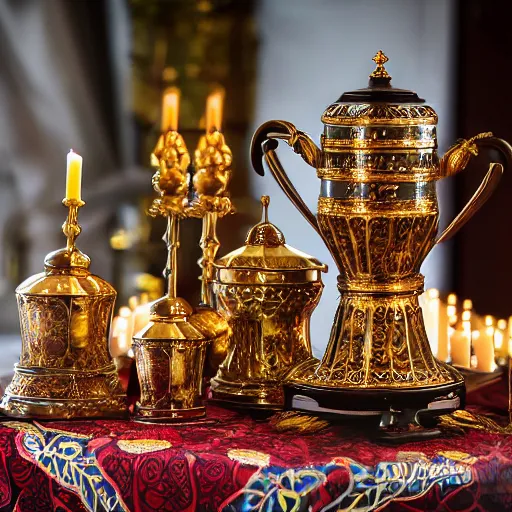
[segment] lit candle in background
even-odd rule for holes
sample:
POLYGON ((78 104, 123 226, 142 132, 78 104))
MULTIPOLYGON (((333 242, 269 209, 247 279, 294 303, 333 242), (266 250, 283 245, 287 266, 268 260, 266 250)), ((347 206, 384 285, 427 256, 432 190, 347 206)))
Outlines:
POLYGON ((133 316, 132 312, 129 307, 124 306, 119 309, 119 313, 117 343, 119 350, 125 356, 131 347, 133 332, 133 316))
POLYGON ((454 294, 449 294, 447 298, 447 312, 450 326, 454 326, 456 324, 457 320, 457 296, 454 294))
POLYGON ((455 329, 457 321, 457 296, 453 293, 448 295, 447 300, 447 307, 448 325, 449 323, 448 332, 448 353, 450 354, 449 359, 451 359, 451 338, 455 329))
POLYGON ((135 309, 134 314, 133 312, 134 324, 133 333, 135 334, 142 330, 150 321, 150 308, 149 297, 147 293, 141 293, 140 303, 135 309))
POLYGON ((468 299, 463 301, 462 324, 462 329, 470 341, 471 344, 472 332, 472 325, 471 321, 472 313, 472 301, 468 299))
POLYGON ((505 319, 501 319, 497 322, 494 334, 494 345, 496 357, 498 358, 500 364, 504 364, 508 353, 507 323, 505 319))
POLYGON ((486 326, 480 331, 473 331, 473 345, 476 361, 476 369, 480 371, 489 372, 494 371, 496 367, 494 349, 494 336, 495 334, 493 325, 492 317, 485 317, 486 326))
POLYGON ((166 132, 170 130, 177 131, 178 127, 179 106, 180 94, 180 90, 176 87, 169 87, 164 92, 162 102, 161 125, 161 131, 166 132))
POLYGON ((427 290, 425 294, 425 299, 423 307, 425 328, 432 352, 436 358, 438 354, 439 334, 439 308, 440 304, 439 293, 437 289, 433 288, 427 290))
POLYGON ((209 133, 216 130, 221 131, 222 125, 223 108, 224 98, 224 89, 217 89, 212 93, 208 96, 206 106, 206 132, 209 133))
POLYGON ((128 304, 129 308, 133 311, 135 311, 135 310, 139 304, 139 298, 136 296, 131 296, 128 300, 128 304))
POLYGON ((450 339, 451 355, 451 363, 461 367, 470 368, 471 354, 471 335, 469 335, 463 330, 459 329, 455 329, 452 334, 450 339))
POLYGON ((461 328, 453 330, 450 340, 451 354, 452 364, 469 369, 471 365, 471 341, 472 337, 471 318, 472 301, 466 299, 463 303, 463 307, 461 328))
POLYGON ((448 306, 441 301, 439 301, 438 328, 438 347, 437 358, 446 363, 449 359, 449 355, 450 351, 449 342, 450 329, 448 311, 448 306))
POLYGON ((66 186, 66 200, 72 200, 81 201, 81 190, 82 170, 83 158, 71 149, 67 155, 67 163, 66 186))

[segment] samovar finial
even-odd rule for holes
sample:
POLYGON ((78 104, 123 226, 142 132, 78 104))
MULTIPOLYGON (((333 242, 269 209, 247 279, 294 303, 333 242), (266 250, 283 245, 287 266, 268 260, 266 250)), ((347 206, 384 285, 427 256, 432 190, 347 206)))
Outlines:
POLYGON ((382 50, 379 50, 373 58, 372 60, 376 63, 376 69, 368 76, 371 78, 387 78, 391 79, 391 77, 385 68, 384 65, 389 59, 383 52, 382 50))
POLYGON ((268 209, 270 202, 270 197, 265 195, 264 195, 260 198, 263 209, 263 218, 265 223, 268 223, 268 209))

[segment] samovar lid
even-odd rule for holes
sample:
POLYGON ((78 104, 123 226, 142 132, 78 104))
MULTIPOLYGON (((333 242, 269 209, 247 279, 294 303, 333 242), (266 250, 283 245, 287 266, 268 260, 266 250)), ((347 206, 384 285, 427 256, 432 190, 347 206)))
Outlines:
POLYGON ((214 264, 216 268, 244 269, 250 271, 291 271, 316 270, 327 271, 327 266, 315 258, 296 249, 286 244, 284 235, 277 227, 268 221, 268 208, 270 200, 269 196, 262 196, 261 201, 263 209, 263 216, 262 221, 253 227, 248 233, 244 246, 217 260, 214 264))
POLYGON ((380 49, 373 59, 376 64, 376 68, 369 76, 369 83, 367 88, 360 89, 343 93, 340 98, 326 109, 322 116, 322 120, 325 124, 348 125, 391 124, 437 124, 437 115, 431 107, 424 104, 425 100, 421 98, 414 91, 395 88, 391 85, 391 77, 383 65, 390 59, 380 49))

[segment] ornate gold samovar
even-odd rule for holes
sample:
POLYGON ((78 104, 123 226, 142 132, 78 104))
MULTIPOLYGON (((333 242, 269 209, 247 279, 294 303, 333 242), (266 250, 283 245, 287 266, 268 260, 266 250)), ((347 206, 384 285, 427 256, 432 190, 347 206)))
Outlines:
POLYGON ((367 88, 345 93, 324 111, 322 118, 324 126, 320 150, 309 136, 287 121, 270 121, 263 124, 254 135, 251 148, 253 164, 257 172, 263 176, 262 156, 284 192, 324 240, 339 270, 338 284, 341 296, 325 355, 321 361, 312 359, 296 366, 285 387, 287 407, 353 415, 378 415, 385 411, 424 410, 445 411, 463 406, 465 390, 463 377, 452 367, 434 358, 426 334, 418 297, 423 292, 424 277, 419 273, 421 264, 435 244, 452 236, 489 197, 503 171, 502 164, 492 163, 479 189, 449 227, 437 239, 439 213, 436 192, 436 181, 461 171, 482 145, 496 148, 509 160, 512 149, 507 143, 487 132, 457 143, 440 159, 437 154, 436 112, 413 92, 392 87, 391 78, 384 66, 387 58, 380 50, 374 58, 377 66, 371 75, 367 88), (321 183, 317 217, 308 209, 289 180, 275 153, 277 139, 285 140, 307 163, 316 168, 321 183))
POLYGON ((282 381, 295 365, 312 357, 309 327, 310 317, 320 298, 323 287, 320 274, 328 268, 316 259, 286 245, 283 233, 268 220, 269 196, 263 196, 262 201, 264 212, 262 221, 250 230, 244 246, 215 261, 213 288, 219 310, 227 319, 230 328, 227 355, 211 383, 212 398, 233 405, 242 405, 266 409, 281 408, 284 404, 282 381))

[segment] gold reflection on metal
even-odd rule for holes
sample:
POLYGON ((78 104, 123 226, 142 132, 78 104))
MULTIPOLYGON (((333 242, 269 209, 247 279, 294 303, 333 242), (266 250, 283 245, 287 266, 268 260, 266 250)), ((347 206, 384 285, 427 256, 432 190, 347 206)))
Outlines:
MULTIPOLYGON (((317 231, 329 249, 339 269, 340 302, 323 361, 312 360, 298 364, 287 378, 291 382, 329 388, 412 389, 461 383, 464 379, 456 370, 434 358, 427 339, 418 297, 423 289, 423 276, 419 273, 422 262, 438 241, 449 238, 472 216, 489 197, 503 171, 501 164, 493 163, 476 194, 443 234, 437 239, 439 212, 432 181, 460 172, 481 146, 497 148, 510 162, 512 149, 507 143, 486 133, 459 142, 439 161, 435 131, 429 126, 437 124, 437 115, 430 106, 404 102, 397 104, 381 102, 362 103, 338 102, 327 108, 322 117, 325 127, 321 149, 317 148, 308 136, 286 121, 270 121, 262 125, 254 135, 251 149, 253 166, 262 174, 261 157, 263 156, 277 182, 296 207, 317 231), (298 194, 277 157, 277 143, 274 139, 285 140, 304 160, 317 169, 323 183, 316 217, 298 194)), ((385 78, 376 89, 391 91, 389 76, 383 66, 387 59, 380 51, 374 58, 378 68, 370 75, 370 92, 376 84, 374 79, 385 78)))
POLYGON ((263 202, 263 220, 249 231, 245 245, 215 262, 216 277, 214 287, 219 309, 228 320, 230 331, 228 354, 211 383, 213 398, 226 402, 266 408, 280 407, 283 403, 282 381, 294 365, 311 357, 311 348, 309 328, 310 317, 319 300, 322 291, 321 272, 327 268, 317 260, 286 245, 282 232, 268 221, 267 209, 270 199, 264 195, 263 202))
POLYGON ((22 345, 20 362, 15 366, 13 379, 6 390, 0 406, 1 411, 9 416, 26 418, 59 419, 97 417, 118 417, 127 414, 126 400, 119 381, 117 371, 110 357, 107 339, 116 293, 110 284, 89 272, 90 259, 75 246, 75 241, 81 230, 78 220, 78 210, 85 202, 67 199, 62 202, 68 207, 68 217, 63 226, 63 231, 67 238, 67 247, 51 253, 45 258, 45 271, 29 278, 16 289, 20 317, 22 345))

